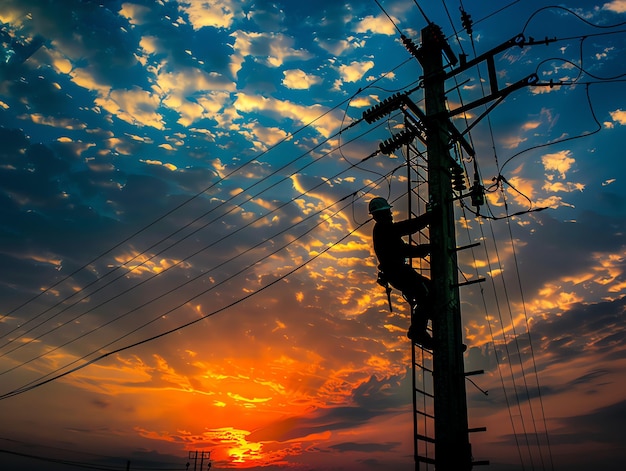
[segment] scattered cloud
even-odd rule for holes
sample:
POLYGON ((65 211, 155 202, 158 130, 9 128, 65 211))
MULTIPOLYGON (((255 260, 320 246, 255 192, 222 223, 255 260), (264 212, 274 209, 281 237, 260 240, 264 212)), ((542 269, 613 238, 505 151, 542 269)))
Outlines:
POLYGON ((308 74, 303 71, 299 69, 284 70, 283 73, 284 77, 282 82, 285 87, 292 89, 308 89, 312 86, 320 83, 323 81, 320 77, 310 74, 308 74))

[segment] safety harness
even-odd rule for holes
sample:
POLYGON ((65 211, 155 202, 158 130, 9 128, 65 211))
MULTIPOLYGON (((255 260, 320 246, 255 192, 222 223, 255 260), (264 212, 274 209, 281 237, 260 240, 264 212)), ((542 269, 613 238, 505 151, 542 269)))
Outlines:
POLYGON ((385 275, 382 271, 378 271, 377 283, 380 285, 385 288, 389 305, 390 312, 393 312, 393 310, 391 298, 392 287, 390 285, 388 280, 385 275))

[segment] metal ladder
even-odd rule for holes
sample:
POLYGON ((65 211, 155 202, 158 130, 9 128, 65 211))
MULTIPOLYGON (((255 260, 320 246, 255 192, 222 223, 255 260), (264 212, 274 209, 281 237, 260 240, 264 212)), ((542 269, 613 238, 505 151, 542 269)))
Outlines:
POLYGON ((426 471, 434 469, 435 459, 435 445, 434 398, 432 370, 432 352, 412 343, 412 370, 414 449, 415 471, 426 471))

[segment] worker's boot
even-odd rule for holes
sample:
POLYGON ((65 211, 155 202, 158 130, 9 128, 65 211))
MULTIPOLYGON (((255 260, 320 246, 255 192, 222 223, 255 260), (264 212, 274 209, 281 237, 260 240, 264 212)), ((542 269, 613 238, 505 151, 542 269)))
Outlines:
POLYGON ((411 339, 416 344, 421 345, 424 349, 433 350, 434 346, 434 340, 427 331, 428 316, 426 312, 423 312, 424 308, 417 305, 412 305, 412 321, 406 336, 411 339))
POLYGON ((412 340, 414 344, 420 345, 424 348, 430 350, 434 350, 434 340, 426 330, 419 329, 412 325, 411 325, 407 333, 407 337, 412 340))

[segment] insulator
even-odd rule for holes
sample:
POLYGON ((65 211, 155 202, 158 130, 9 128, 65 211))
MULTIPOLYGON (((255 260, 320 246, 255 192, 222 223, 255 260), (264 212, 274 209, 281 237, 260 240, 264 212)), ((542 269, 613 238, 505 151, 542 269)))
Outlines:
POLYGON ((485 204, 485 190, 484 186, 475 183, 472 187, 470 195, 471 201, 472 206, 478 207, 485 204))
POLYGON ((461 179, 457 179, 453 180, 453 187, 455 191, 461 192, 465 190, 466 190, 467 187, 466 187, 464 179, 460 178, 461 179))
POLYGON ((485 187, 481 184, 477 171, 474 175, 473 185, 470 190, 471 204, 477 208, 485 204, 485 187))
POLYGON ((461 192, 467 188, 465 184, 464 172, 463 168, 459 165, 454 164, 451 169, 452 179, 452 184, 455 191, 461 192))
POLYGON ((461 20, 463 28, 466 30, 467 34, 471 36, 473 32, 472 28, 473 24, 473 22, 471 18, 471 15, 467 14, 467 12, 460 8, 461 12, 461 20))
POLYGON ((420 61, 422 56, 422 51, 415 43, 412 39, 405 36, 406 35, 401 35, 401 39, 402 43, 409 53, 414 57, 420 61))
POLYGON ((380 119, 384 116, 390 113, 401 106, 405 97, 405 93, 395 93, 379 103, 364 111, 362 116, 365 121, 370 124, 380 119))
POLYGON ((391 138, 384 141, 379 144, 379 148, 382 153, 386 155, 389 155, 402 146, 411 143, 415 139, 415 135, 413 132, 405 130, 395 135, 391 138))

